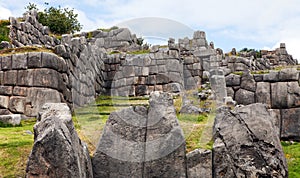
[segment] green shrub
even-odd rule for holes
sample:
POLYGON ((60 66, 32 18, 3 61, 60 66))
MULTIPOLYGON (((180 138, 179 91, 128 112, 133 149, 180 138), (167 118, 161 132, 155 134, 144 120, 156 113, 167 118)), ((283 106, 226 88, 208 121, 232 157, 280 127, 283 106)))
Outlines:
MULTIPOLYGON (((61 8, 60 5, 58 8, 54 7, 47 8, 43 11, 39 11, 38 14, 38 21, 45 26, 49 27, 51 32, 55 34, 60 34, 73 33, 81 30, 83 28, 82 27, 77 18, 78 18, 78 14, 74 13, 74 9, 65 8, 61 8)), ((31 3, 29 3, 29 5, 25 7, 25 9, 30 10, 38 10, 35 4, 31 3)), ((44 4, 48 5, 48 2, 44 4)))
POLYGON ((9 36, 9 27, 8 27, 10 24, 11 23, 7 20, 0 20, 0 42, 3 41, 10 41, 9 36))

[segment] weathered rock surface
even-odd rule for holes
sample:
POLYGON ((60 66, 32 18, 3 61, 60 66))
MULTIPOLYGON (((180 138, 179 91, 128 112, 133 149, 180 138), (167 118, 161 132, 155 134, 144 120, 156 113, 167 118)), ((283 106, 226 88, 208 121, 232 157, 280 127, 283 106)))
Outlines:
POLYGON ((26 177, 93 177, 91 162, 87 146, 79 139, 74 127, 71 116, 70 110, 66 104, 59 103, 46 103, 40 111, 38 120, 34 127, 34 144, 27 164, 26 173, 26 177))
POLYGON ((12 114, 8 115, 0 115, 0 122, 4 123, 2 124, 7 124, 15 126, 20 125, 21 121, 21 119, 22 119, 20 114, 12 114))
POLYGON ((94 177, 175 177, 186 177, 185 156, 185 144, 182 131, 178 124, 172 98, 170 94, 157 92, 153 92, 150 97, 150 107, 148 111, 146 107, 133 107, 116 112, 111 113, 104 129, 103 133, 92 161, 93 165, 94 177))
POLYGON ((187 159, 187 177, 190 178, 212 178, 212 152, 209 150, 197 149, 191 152, 190 152, 186 155, 187 159))
POLYGON ((215 142, 213 148, 213 163, 214 167, 213 172, 213 177, 288 177, 288 173, 286 161, 281 147, 279 138, 269 113, 264 104, 252 104, 250 105, 236 108, 232 111, 220 113, 219 117, 216 117, 216 122, 214 126, 214 138, 215 142))

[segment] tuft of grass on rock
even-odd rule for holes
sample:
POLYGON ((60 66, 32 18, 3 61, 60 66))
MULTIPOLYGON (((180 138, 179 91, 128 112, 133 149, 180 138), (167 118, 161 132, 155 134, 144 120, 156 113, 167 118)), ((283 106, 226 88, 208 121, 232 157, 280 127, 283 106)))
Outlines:
POLYGON ((132 54, 136 55, 141 54, 146 54, 150 53, 150 50, 137 50, 139 51, 135 51, 127 52, 127 54, 132 54))

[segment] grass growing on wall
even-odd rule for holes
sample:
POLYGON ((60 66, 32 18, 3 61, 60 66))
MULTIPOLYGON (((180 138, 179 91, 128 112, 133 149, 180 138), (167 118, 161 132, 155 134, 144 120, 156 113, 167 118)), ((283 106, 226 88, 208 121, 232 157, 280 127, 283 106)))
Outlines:
POLYGON ((33 126, 36 122, 35 118, 30 120, 25 120, 21 121, 21 126, 13 127, 0 127, 0 141, 1 139, 0 146, 0 177, 25 177, 25 172, 27 160, 33 145, 34 139, 33 140, 34 135, 29 133, 33 133, 33 126))
POLYGON ((15 48, 4 49, 0 51, 0 56, 1 56, 16 54, 30 52, 48 52, 53 53, 53 50, 48 49, 39 47, 27 46, 23 47, 15 48))

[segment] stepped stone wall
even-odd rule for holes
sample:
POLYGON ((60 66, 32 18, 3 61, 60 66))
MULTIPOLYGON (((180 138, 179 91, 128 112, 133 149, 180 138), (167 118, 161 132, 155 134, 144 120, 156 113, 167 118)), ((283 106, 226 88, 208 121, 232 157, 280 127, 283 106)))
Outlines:
POLYGON ((50 32, 48 27, 44 26, 40 23, 37 20, 37 12, 35 11, 31 11, 26 13, 25 12, 23 19, 24 21, 18 22, 20 21, 16 18, 12 17, 10 19, 9 18, 11 26, 10 31, 9 37, 10 35, 11 42, 14 47, 20 47, 30 45, 43 45, 47 47, 53 47, 61 43, 60 42, 60 41, 54 37, 51 37, 49 33, 50 32))
POLYGON ((242 75, 230 74, 226 76, 227 94, 233 97, 235 101, 239 104, 247 105, 254 103, 263 103, 269 106, 272 111, 273 115, 276 120, 275 122, 276 124, 278 133, 283 140, 300 140, 300 133, 299 129, 300 123, 299 117, 300 105, 299 71, 295 68, 287 68, 280 71, 271 71, 265 74, 252 74, 248 71, 245 71, 242 75))
POLYGON ((16 54, 5 56, 0 56, 1 67, 0 70, 0 97, 1 103, 0 115, 6 115, 14 113, 21 114, 31 117, 32 116, 36 116, 38 111, 43 104, 47 102, 61 102, 72 103, 72 97, 68 83, 68 75, 67 73, 68 69, 65 60, 51 53, 43 52, 35 52, 31 53, 16 54))

